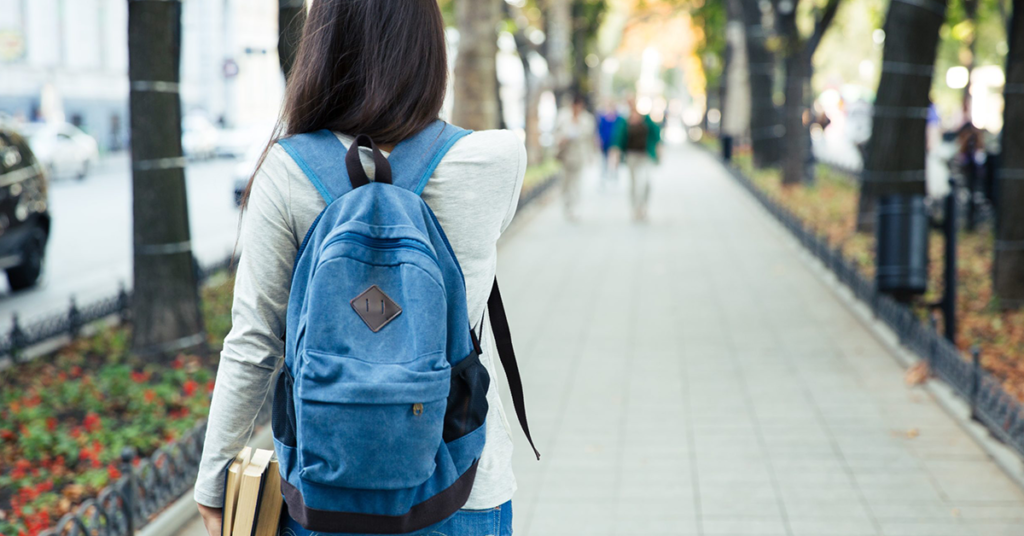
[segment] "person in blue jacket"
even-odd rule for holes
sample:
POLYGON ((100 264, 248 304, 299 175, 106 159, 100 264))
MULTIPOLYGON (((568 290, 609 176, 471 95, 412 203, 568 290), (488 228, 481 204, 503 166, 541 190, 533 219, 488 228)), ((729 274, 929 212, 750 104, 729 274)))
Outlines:
POLYGON ((602 170, 603 184, 614 183, 617 176, 617 160, 610 157, 610 152, 613 146, 614 136, 616 125, 621 119, 611 100, 604 100, 598 115, 597 133, 599 138, 602 155, 602 170))

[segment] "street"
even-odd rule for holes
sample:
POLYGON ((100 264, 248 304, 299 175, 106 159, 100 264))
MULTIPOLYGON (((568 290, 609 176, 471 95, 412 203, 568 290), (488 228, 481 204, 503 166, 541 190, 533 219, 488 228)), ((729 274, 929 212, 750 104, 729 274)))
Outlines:
MULTIPOLYGON (((132 271, 132 218, 130 161, 125 153, 104 158, 83 182, 67 179, 50 182, 49 196, 52 230, 46 253, 44 273, 37 287, 20 293, 11 293, 4 277, 0 287, 0 334, 9 328, 12 314, 17 313, 23 326, 39 317, 66 310, 72 295, 80 305, 115 294, 120 284, 131 287, 132 271)), ((210 161, 190 163, 186 171, 193 250, 202 265, 226 258, 235 244, 239 212, 233 201, 233 173, 237 160, 219 159, 210 161)))

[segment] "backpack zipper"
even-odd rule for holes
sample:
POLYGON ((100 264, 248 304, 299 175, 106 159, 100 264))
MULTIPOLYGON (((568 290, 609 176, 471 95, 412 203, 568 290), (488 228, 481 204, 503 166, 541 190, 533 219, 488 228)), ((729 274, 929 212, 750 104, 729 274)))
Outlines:
POLYGON ((406 238, 388 239, 382 239, 370 237, 350 231, 341 233, 333 238, 329 243, 340 242, 351 242, 359 244, 369 248, 381 250, 406 249, 410 249, 418 251, 426 255, 430 258, 436 261, 436 255, 424 244, 418 240, 406 238))

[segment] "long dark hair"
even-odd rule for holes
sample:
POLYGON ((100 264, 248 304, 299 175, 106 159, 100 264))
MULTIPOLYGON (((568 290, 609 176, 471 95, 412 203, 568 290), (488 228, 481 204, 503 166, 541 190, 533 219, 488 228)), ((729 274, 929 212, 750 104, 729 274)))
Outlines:
POLYGON ((352 135, 367 134, 378 144, 395 144, 420 131, 437 118, 443 103, 447 82, 447 58, 443 19, 436 0, 313 0, 304 25, 297 55, 288 80, 284 105, 277 126, 248 183, 242 204, 244 210, 256 174, 274 143, 282 137, 325 129, 352 135))

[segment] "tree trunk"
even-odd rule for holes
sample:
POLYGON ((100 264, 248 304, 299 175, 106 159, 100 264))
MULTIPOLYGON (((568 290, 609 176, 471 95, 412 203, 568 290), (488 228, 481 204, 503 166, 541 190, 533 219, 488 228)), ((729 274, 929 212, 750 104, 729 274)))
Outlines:
POLYGON ((786 99, 784 110, 784 123, 786 135, 782 141, 782 183, 788 185, 799 184, 811 178, 805 176, 805 167, 808 156, 809 133, 803 119, 805 110, 805 89, 810 77, 811 64, 804 51, 800 50, 789 55, 786 59, 785 89, 786 99))
POLYGON ((972 101, 970 92, 971 86, 971 81, 976 62, 975 58, 976 52, 978 25, 979 22, 977 16, 978 0, 964 0, 962 2, 965 14, 965 19, 971 23, 971 32, 970 41, 968 45, 969 56, 969 60, 965 66, 968 72, 968 83, 963 89, 963 94, 962 107, 965 114, 971 115, 972 101))
POLYGON ((741 0, 725 0, 727 21, 725 30, 726 40, 726 59, 722 75, 723 85, 725 89, 722 105, 721 128, 723 138, 731 138, 730 142, 739 139, 750 129, 750 100, 749 73, 744 25, 742 19, 742 11, 741 0))
POLYGON ((532 49, 523 28, 519 26, 513 34, 514 39, 524 72, 524 134, 529 166, 543 162, 543 148, 540 142, 539 115, 540 87, 540 80, 531 72, 529 59, 532 49))
POLYGON ((1024 305, 1024 209, 1024 150, 1024 129, 1019 128, 1024 122, 1024 0, 1014 0, 1009 31, 1009 49, 1006 61, 1006 83, 1004 89, 1004 127, 1002 131, 1002 164, 998 177, 998 203, 995 251, 993 267, 993 292, 1002 308, 1018 308, 1024 305))
POLYGON ((940 29, 945 17, 946 0, 928 0, 923 4, 895 1, 890 3, 884 28, 886 37, 883 52, 882 74, 873 111, 872 134, 867 146, 858 216, 858 231, 873 231, 875 221, 874 198, 883 195, 924 195, 926 191, 925 170, 926 142, 926 122, 930 101, 929 97, 940 29))
POLYGON ((496 82, 497 27, 500 17, 502 0, 456 0, 456 16, 460 38, 455 69, 453 123, 459 126, 475 130, 493 129, 499 125, 496 82))
POLYGON ((742 0, 742 14, 745 30, 751 97, 751 118, 750 133, 752 144, 754 165, 759 168, 770 167, 777 164, 779 157, 778 142, 785 132, 773 99, 773 77, 775 70, 774 58, 765 45, 765 30, 762 24, 762 15, 759 5, 759 0, 742 0))
POLYGON ((133 329, 133 350, 148 355, 166 354, 202 344, 205 338, 198 296, 197 277, 192 254, 181 142, 181 111, 178 91, 181 33, 181 3, 176 1, 129 2, 129 59, 131 142, 133 170, 134 264, 133 329))
POLYGON ((796 23, 796 6, 795 1, 787 12, 778 14, 779 31, 783 40, 785 71, 784 85, 785 97, 785 104, 783 108, 783 123, 786 135, 780 142, 782 170, 782 184, 793 185, 802 183, 804 179, 804 166, 807 155, 806 145, 807 141, 807 134, 803 120, 805 105, 805 85, 810 75, 810 61, 805 56, 805 48, 796 23))
POLYGON ((278 52, 280 65, 286 81, 290 73, 294 62, 302 32, 305 13, 305 0, 279 0, 279 31, 278 52))
POLYGON ((572 76, 570 62, 572 47, 571 37, 572 33, 571 0, 547 0, 546 18, 548 31, 545 56, 548 63, 551 88, 556 98, 556 103, 560 106, 566 105, 564 97, 570 86, 572 76))

